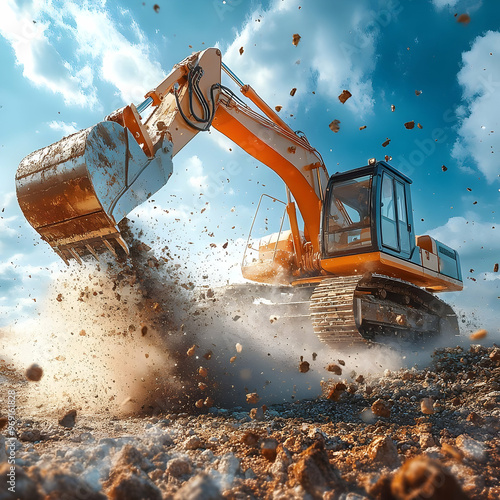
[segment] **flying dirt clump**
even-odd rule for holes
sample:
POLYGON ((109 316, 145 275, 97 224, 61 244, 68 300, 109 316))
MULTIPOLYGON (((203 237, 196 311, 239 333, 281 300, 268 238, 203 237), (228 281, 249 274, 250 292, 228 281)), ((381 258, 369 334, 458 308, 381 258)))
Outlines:
POLYGON ((43 370, 40 366, 36 364, 32 364, 26 371, 26 378, 31 381, 40 381, 43 375, 43 370))

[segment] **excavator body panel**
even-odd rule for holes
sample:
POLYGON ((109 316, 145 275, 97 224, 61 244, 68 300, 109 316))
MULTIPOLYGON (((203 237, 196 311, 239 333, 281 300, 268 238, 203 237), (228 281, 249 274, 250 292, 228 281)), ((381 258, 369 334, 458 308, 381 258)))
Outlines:
POLYGON ((120 247, 127 252, 127 247, 116 226, 118 222, 165 184, 172 173, 171 146, 165 139, 161 145, 162 153, 149 159, 127 129, 114 121, 106 121, 67 137, 56 143, 28 155, 19 165, 16 176, 16 187, 19 204, 27 220, 41 236, 66 262, 72 258, 79 260, 83 255, 90 254, 96 255, 107 250, 113 251, 120 247))

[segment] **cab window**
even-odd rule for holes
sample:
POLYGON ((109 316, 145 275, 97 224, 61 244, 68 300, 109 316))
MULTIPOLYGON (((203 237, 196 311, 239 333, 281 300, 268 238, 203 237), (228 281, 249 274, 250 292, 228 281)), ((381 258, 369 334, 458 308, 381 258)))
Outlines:
POLYGON ((325 234, 326 242, 325 248, 328 254, 339 253, 366 247, 371 245, 371 231, 370 224, 372 176, 368 175, 359 178, 336 182, 332 187, 325 234))

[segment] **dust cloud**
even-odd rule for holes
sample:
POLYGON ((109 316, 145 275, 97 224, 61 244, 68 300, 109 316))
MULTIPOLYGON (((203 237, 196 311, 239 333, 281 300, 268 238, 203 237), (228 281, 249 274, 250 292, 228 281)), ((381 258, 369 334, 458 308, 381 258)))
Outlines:
MULTIPOLYGON (((291 308, 286 304, 297 301, 290 288, 266 286, 248 283, 219 287, 198 286, 188 281, 176 266, 136 238, 131 227, 124 225, 121 229, 131 249, 131 258, 122 262, 88 261, 82 266, 73 264, 54 278, 44 298, 39 301, 38 315, 3 331, 3 355, 23 374, 33 362, 43 368, 41 381, 28 383, 25 398, 29 407, 44 412, 73 407, 89 412, 104 411, 113 415, 177 411, 206 411, 210 406, 250 408, 246 395, 256 393, 259 406, 315 397, 321 394, 323 381, 334 379, 351 381, 358 375, 376 375, 388 370, 428 364, 432 350, 398 345, 370 349, 363 352, 336 352, 321 343, 312 330, 306 301, 291 308), (337 363, 343 373, 334 375, 325 368, 332 363, 337 363)), ((219 261, 220 268, 211 270, 216 276, 228 262, 219 261)))

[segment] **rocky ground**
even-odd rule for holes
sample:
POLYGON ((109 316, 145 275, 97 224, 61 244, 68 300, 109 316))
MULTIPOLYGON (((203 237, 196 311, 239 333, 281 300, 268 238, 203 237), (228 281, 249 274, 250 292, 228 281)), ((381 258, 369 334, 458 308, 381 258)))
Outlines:
MULTIPOLYGON (((103 414, 86 414, 75 411, 60 416, 43 414, 25 419, 20 408, 14 436, 10 436, 9 418, 4 418, 0 454, 0 499, 201 499, 293 498, 358 500, 365 499, 496 499, 500 497, 500 406, 500 348, 473 345, 468 348, 447 348, 435 352, 432 363, 425 369, 405 369, 375 377, 361 375, 342 380, 342 362, 329 368, 333 378, 324 383, 321 397, 265 407, 253 404, 251 395, 247 407, 202 409, 198 414, 160 412, 156 416, 119 418, 103 414), (15 493, 9 491, 10 470, 9 459, 15 460, 15 493)), ((11 377, 7 384, 20 384, 11 377)))

